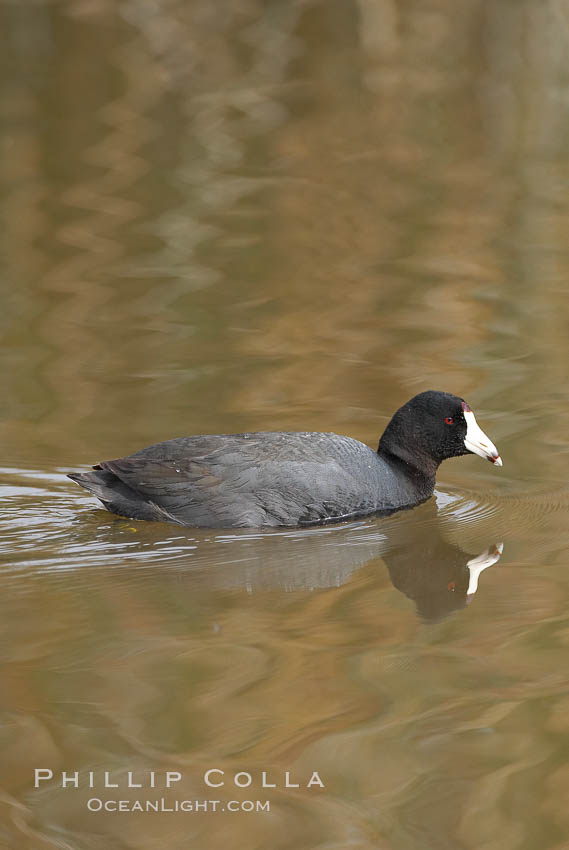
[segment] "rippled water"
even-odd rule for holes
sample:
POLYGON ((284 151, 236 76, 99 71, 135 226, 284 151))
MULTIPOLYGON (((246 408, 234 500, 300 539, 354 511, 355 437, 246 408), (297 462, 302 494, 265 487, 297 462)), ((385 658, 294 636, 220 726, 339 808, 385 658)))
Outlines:
POLYGON ((1 97, 4 129, 0 203, 3 212, 0 527, 1 790, 0 847, 10 850, 142 850, 149 848, 344 850, 567 850, 569 714, 569 408, 568 77, 569 4, 470 0, 464 3, 316 2, 81 0, 19 4, 0 0, 7 67, 1 97), (465 396, 504 458, 502 470, 469 456, 442 465, 434 499, 411 511, 319 529, 215 532, 121 519, 105 512, 65 474, 175 435, 253 430, 334 430, 374 445, 394 409, 426 387, 465 396), (89 812, 88 799, 152 799, 269 800, 270 812, 89 812), (202 776, 208 768, 225 770, 226 786, 209 789, 202 776), (54 780, 34 789, 34 768, 53 770, 54 780), (61 788, 61 772, 78 773, 79 788, 61 788), (249 771, 251 787, 237 788, 230 777, 249 771), (164 790, 166 770, 181 772, 180 782, 164 790), (114 777, 120 789, 102 788, 104 770, 114 777), (326 787, 305 787, 314 770, 326 787), (145 788, 127 788, 129 770, 145 788), (285 772, 301 787, 285 788, 285 772), (262 788, 263 771, 276 788, 262 788))

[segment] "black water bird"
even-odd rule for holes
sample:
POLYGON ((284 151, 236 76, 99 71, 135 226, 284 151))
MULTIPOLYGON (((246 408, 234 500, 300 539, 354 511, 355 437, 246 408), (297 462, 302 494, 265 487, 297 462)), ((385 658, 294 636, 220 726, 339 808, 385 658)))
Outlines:
POLYGON ((437 391, 427 391, 413 397, 394 414, 380 439, 377 452, 355 439, 331 433, 309 432, 266 432, 182 437, 161 442, 119 459, 97 463, 91 471, 69 474, 70 478, 95 495, 111 513, 135 519, 165 521, 191 527, 293 527, 338 522, 376 513, 412 508, 432 496, 437 468, 444 459, 474 453, 501 467, 502 461, 495 446, 479 427, 470 406, 460 397, 437 391))

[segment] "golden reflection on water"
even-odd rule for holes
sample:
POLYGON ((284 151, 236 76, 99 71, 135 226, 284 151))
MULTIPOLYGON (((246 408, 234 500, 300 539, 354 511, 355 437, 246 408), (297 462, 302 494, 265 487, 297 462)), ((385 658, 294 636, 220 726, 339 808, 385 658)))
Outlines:
MULTIPOLYGON (((2 720, 1 846, 26 850, 120 848, 328 848, 562 850, 567 846, 568 572, 568 163, 569 102, 566 95, 569 3, 414 3, 368 0, 350 3, 164 2, 85 0, 56 4, 47 0, 29 6, 2 2, 8 74, 1 98, 6 130, 0 175, 5 225, 1 372, 3 468, 0 472, 2 720), (264 429, 320 429, 344 432, 374 444, 393 410, 418 390, 433 386, 466 396, 505 459, 500 471, 469 457, 441 469, 437 502, 394 517, 304 533, 214 535, 113 519, 65 479, 63 472, 176 434, 264 429), (173 796, 204 797, 203 768, 323 776, 326 789, 271 790, 271 814, 87 814, 88 789, 32 788, 34 766, 60 770, 183 771, 184 783, 173 796), (474 558, 504 542, 503 557, 480 573, 477 591, 466 604, 474 558)), ((232 798, 257 799, 263 793, 231 788, 232 798)))

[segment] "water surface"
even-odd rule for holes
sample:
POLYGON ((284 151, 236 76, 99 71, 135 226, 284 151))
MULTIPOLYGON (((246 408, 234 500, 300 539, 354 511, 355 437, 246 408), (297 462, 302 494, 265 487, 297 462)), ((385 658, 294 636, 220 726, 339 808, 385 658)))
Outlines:
MULTIPOLYGON (((4 42, 2 206, 3 217, 0 519, 2 696, 0 846, 22 850, 143 850, 156 847, 391 850, 564 850, 569 836, 568 800, 569 397, 569 197, 568 4, 470 0, 466 3, 316 2, 44 2, 19 4, 0 1, 4 42), (450 460, 440 470, 436 497, 413 511, 321 529, 212 532, 113 518, 64 474, 175 435, 247 430, 333 430, 375 444, 394 409, 427 387, 455 392, 468 400, 505 460, 501 470, 472 457, 450 460), (271 800, 271 812, 88 813, 88 772, 161 776, 170 768, 185 778, 166 798, 271 800), (201 775, 209 768, 253 774, 252 788, 205 789, 201 775), (80 772, 81 788, 33 787, 33 768, 80 772), (316 769, 326 788, 303 787, 316 769), (268 772, 277 789, 258 788, 262 771, 268 772), (286 770, 302 787, 283 788, 286 770)), ((121 788, 120 799, 151 794, 121 788)))

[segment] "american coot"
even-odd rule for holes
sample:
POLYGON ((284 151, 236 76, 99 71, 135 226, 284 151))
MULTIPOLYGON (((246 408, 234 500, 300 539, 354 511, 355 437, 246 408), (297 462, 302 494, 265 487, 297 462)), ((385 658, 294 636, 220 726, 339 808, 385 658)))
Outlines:
POLYGON ((193 527, 266 527, 314 525, 345 520, 370 514, 413 507, 432 495, 438 465, 447 458, 474 453, 501 467, 502 461, 495 446, 481 430, 469 405, 460 397, 437 391, 426 391, 412 398, 395 413, 380 439, 377 452, 357 440, 332 433, 308 432, 264 432, 177 438, 153 445, 124 458, 98 463, 90 472, 70 474, 70 478, 97 496, 110 512, 136 519, 166 521, 193 527))

